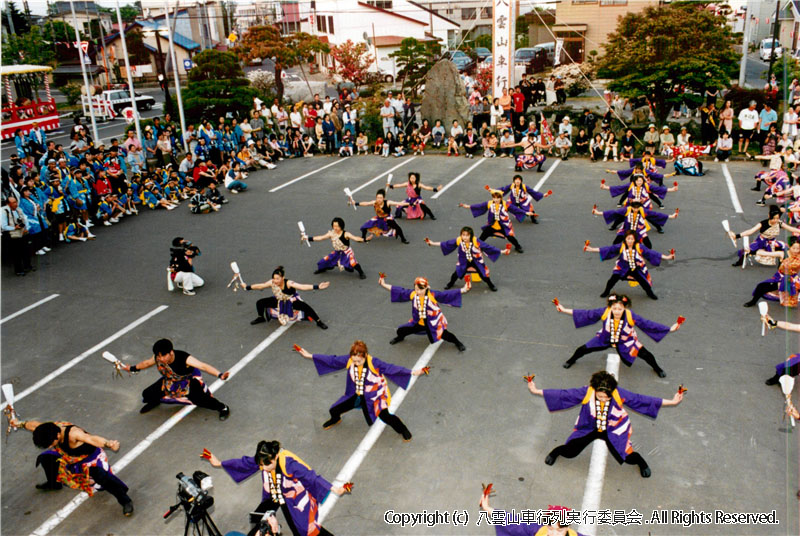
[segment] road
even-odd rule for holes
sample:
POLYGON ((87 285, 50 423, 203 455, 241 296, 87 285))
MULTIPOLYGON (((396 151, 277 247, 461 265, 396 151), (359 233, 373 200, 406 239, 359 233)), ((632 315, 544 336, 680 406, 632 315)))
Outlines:
MULTIPOLYGON (((623 165, 571 159, 547 174, 523 173, 527 183, 555 193, 536 205, 541 224, 514 223, 525 253, 504 256, 490 266, 498 293, 477 282, 460 308, 444 307, 449 327, 468 347, 462 354, 449 344, 433 349, 422 336, 391 346, 396 326, 408 321, 410 304, 394 304, 376 281, 381 270, 390 284, 410 286, 417 275, 428 276, 434 289, 442 288, 456 262, 422 241, 454 238, 461 227, 484 225, 456 204, 486 201, 485 184, 506 185, 514 172, 508 159, 481 161, 431 156, 388 160, 370 156, 343 161, 325 157, 281 162, 276 170, 251 173, 249 192, 235 196, 219 213, 192 216, 184 205, 175 211, 147 211, 110 228, 100 227, 95 242, 61 245, 38 261, 38 272, 19 279, 2 267, 2 378, 21 392, 63 365, 68 368, 16 404, 25 419, 65 419, 123 444, 119 453, 108 452, 111 463, 127 462, 118 474, 130 487, 137 514, 123 519, 116 501, 102 492, 80 506, 51 532, 55 534, 179 535, 184 529, 180 512, 164 523, 160 516, 175 499, 176 473, 203 470, 214 477, 212 516, 222 530, 247 530, 246 514, 261 501, 258 475, 238 485, 198 457, 203 447, 226 459, 252 454, 258 441, 276 439, 330 481, 337 477, 369 430, 360 414, 351 411, 333 430, 322 430, 329 406, 344 392, 342 373, 318 377, 313 365, 291 351, 293 342, 317 353, 346 353, 353 339, 364 339, 375 357, 410 368, 430 354, 431 376, 420 377, 396 412, 415 435, 409 444, 388 428, 364 454, 352 478, 355 489, 327 511, 324 525, 336 535, 489 535, 494 529, 477 525, 480 483, 494 483, 494 507, 516 510, 562 504, 580 509, 592 457, 588 449, 575 459, 544 465, 545 454, 569 436, 577 411, 548 412, 542 399, 529 394, 521 377, 534 372, 539 388, 577 388, 606 363, 606 353, 589 355, 567 371, 560 366, 597 328, 575 329, 570 318, 553 310, 553 296, 567 307, 597 308, 605 302, 598 297, 613 265, 581 250, 584 240, 607 246, 614 236, 589 208, 613 209, 611 198, 598 187, 604 168, 623 165), (369 279, 338 271, 313 276, 316 261, 331 250, 329 243, 305 245, 298 240, 297 220, 313 234, 323 234, 333 217, 342 216, 352 232, 372 214, 346 206, 342 188, 358 189, 356 200, 369 200, 391 169, 396 183, 416 169, 426 185, 455 183, 435 198, 424 192, 437 221, 399 221, 412 244, 382 238, 353 248, 369 279), (200 408, 177 422, 168 420, 180 410, 167 405, 140 416, 140 391, 158 378, 153 370, 115 380, 99 353, 107 349, 130 364, 149 356, 152 343, 162 336, 222 370, 247 362, 242 371, 219 387, 216 395, 233 409, 229 421, 219 422, 215 413, 200 408), (285 265, 289 279, 302 283, 332 282, 328 290, 301 293, 331 327, 326 332, 306 322, 280 330, 275 322, 251 327, 256 300, 269 294, 226 289, 234 259, 248 284, 267 280, 276 265, 285 265), (203 249, 196 268, 207 284, 193 297, 167 292, 163 276, 172 237, 187 236, 203 249), (386 525, 384 513, 435 511, 467 511, 468 527, 386 525), (10 315, 54 294, 60 295, 6 322, 10 315), (149 434, 164 433, 145 450, 141 443, 149 434)), ((727 218, 735 232, 750 228, 765 216, 750 188, 757 163, 730 163, 731 185, 744 210, 737 214, 720 164, 709 163, 707 177, 678 177, 681 189, 666 198, 668 213, 680 207, 680 216, 651 238, 657 251, 677 250, 677 258, 651 270, 658 301, 648 300, 640 289, 618 283, 616 291, 631 295, 636 314, 669 325, 681 314, 689 320, 657 345, 640 331, 640 337, 669 375, 661 380, 641 361, 619 372, 623 388, 669 399, 681 383, 690 389, 680 407, 662 409, 655 421, 632 412, 633 445, 648 461, 654 475, 643 480, 636 469, 609 460, 598 498, 601 509, 637 511, 647 519, 662 509, 689 511, 776 512, 780 526, 722 525, 603 526, 602 535, 781 535, 798 533, 798 433, 782 421, 781 391, 763 382, 797 344, 797 336, 778 331, 761 338, 757 311, 741 307, 755 284, 775 273, 768 267, 731 268, 735 254, 719 223, 727 218)), ((45 495, 33 488, 43 478, 29 434, 13 433, 2 452, 2 534, 29 534, 77 496, 71 489, 45 495)), ((390 192, 390 199, 403 200, 403 192, 390 192)), ((797 311, 789 310, 785 317, 797 322, 797 311)), ((785 316, 773 303, 773 315, 785 316)))

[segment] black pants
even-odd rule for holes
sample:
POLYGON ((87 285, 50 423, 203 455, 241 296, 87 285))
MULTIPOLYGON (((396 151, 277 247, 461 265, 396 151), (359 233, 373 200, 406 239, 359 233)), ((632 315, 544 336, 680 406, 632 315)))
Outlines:
MULTIPOLYGON (((420 203, 419 207, 425 216, 429 217, 431 219, 435 219, 434 215, 430 209, 425 203, 420 203)), ((395 218, 400 218, 404 212, 408 207, 398 207, 395 212, 395 218)))
MULTIPOLYGON (((502 233, 502 231, 496 231, 490 227, 486 227, 482 232, 478 240, 486 241, 485 240, 490 237, 499 237, 496 233, 502 233)), ((516 248, 514 249, 521 250, 522 248, 521 246, 514 236, 501 235, 504 238, 516 248)))
POLYGON ((639 453, 635 452, 628 454, 624 461, 610 442, 606 431, 600 432, 596 430, 584 436, 573 439, 565 444, 555 448, 550 452, 550 456, 557 457, 573 458, 577 456, 589 445, 595 440, 599 439, 604 441, 608 444, 608 449, 618 463, 623 464, 637 465, 642 469, 648 466, 646 462, 639 453))
MULTIPOLYGON (((259 504, 255 511, 262 514, 268 511, 276 511, 281 510, 284 516, 286 522, 293 536, 303 536, 298 530, 293 522, 289 508, 286 504, 281 505, 275 502, 271 499, 268 499, 259 504)), ((319 529, 318 536, 335 536, 324 528, 320 526, 319 529)), ((248 534, 248 536, 255 536, 257 529, 257 525, 255 525, 248 534)), ((255 522, 254 518, 251 514, 251 522, 255 522)))
MULTIPOLYGON (((358 262, 354 267, 345 266, 343 270, 350 272, 356 271, 360 275, 364 275, 363 269, 358 262)), ((333 269, 333 267, 327 267, 327 268, 315 270, 314 274, 319 274, 333 269)))
POLYGON ((779 291, 779 284, 776 282, 761 282, 754 288, 752 299, 747 303, 754 304, 766 294, 770 292, 779 291))
POLYGON ((11 238, 8 233, 3 232, 3 242, 6 256, 11 258, 13 262, 15 273, 20 274, 31 269, 31 257, 29 249, 29 239, 28 235, 18 238, 11 238))
MULTIPOLYGON (((404 241, 406 240, 402 229, 397 223, 394 219, 387 219, 386 222, 389 228, 395 230, 397 237, 404 241)), ((369 232, 368 229, 362 229, 362 239, 366 239, 367 233, 369 232)))
MULTIPOLYGON (((334 421, 338 421, 343 413, 355 409, 359 398, 356 394, 329 409, 329 413, 334 421)), ((391 427, 396 432, 401 435, 409 432, 407 428, 404 424, 397 416, 390 413, 387 408, 378 413, 378 418, 391 427)), ((371 425, 368 411, 365 400, 361 396, 360 405, 366 422, 371 425)))
MULTIPOLYGON (((106 491, 113 495, 122 506, 132 501, 127 494, 128 488, 118 477, 99 467, 96 466, 89 469, 89 476, 106 491)), ((37 457, 36 466, 41 465, 45 473, 47 479, 47 483, 53 486, 57 484, 58 462, 59 456, 54 454, 42 453, 37 457)))
MULTIPOLYGON (((651 298, 655 296, 649 283, 639 270, 636 270, 631 273, 629 273, 639 284, 645 292, 651 298)), ((617 282, 624 278, 614 272, 607 282, 606 286, 601 297, 606 297, 617 282)))
MULTIPOLYGON (((493 286, 493 282, 491 281, 490 277, 484 277, 478 269, 474 261, 470 261, 467 266, 472 267, 483 281, 487 283, 488 286, 493 286)), ((446 288, 451 288, 455 283, 458 278, 457 270, 451 274, 450 280, 446 286, 446 288)), ((468 271, 465 276, 469 277, 472 273, 468 271)))
MULTIPOLYGON (((642 245, 643 244, 650 249, 653 249, 652 244, 649 238, 650 237, 644 237, 641 241, 642 245)), ((624 238, 624 234, 621 234, 617 235, 613 243, 614 244, 618 244, 622 242, 624 238)))
MULTIPOLYGON (((267 309, 270 308, 278 309, 278 299, 274 297, 265 298, 258 300, 256 304, 258 316, 265 318, 268 322, 270 318, 267 314, 267 309)), ((293 309, 303 312, 306 318, 307 318, 311 321, 319 321, 320 317, 311 306, 304 302, 299 300, 292 303, 293 309)))
MULTIPOLYGON (((588 348, 585 344, 575 350, 574 354, 569 358, 568 362, 573 364, 582 357, 590 353, 602 351, 609 349, 612 346, 608 346, 593 348, 588 348)), ((653 354, 643 346, 639 350, 636 357, 645 361, 656 372, 663 371, 657 363, 653 354)), ((629 367, 632 365, 621 359, 622 363, 629 367)))
MULTIPOLYGON (((193 405, 204 408, 219 411, 225 408, 224 404, 205 391, 202 385, 194 378, 190 380, 189 391, 186 397, 193 405)), ((142 398, 144 403, 159 403, 164 395, 163 388, 163 377, 142 392, 142 398)))
MULTIPOLYGON (((427 334, 430 344, 435 342, 433 337, 426 325, 415 324, 411 326, 401 326, 397 328, 396 334, 398 340, 403 340, 406 336, 425 332, 427 334)), ((455 345, 461 344, 460 343, 459 339, 452 333, 445 329, 442 334, 442 339, 455 345)))

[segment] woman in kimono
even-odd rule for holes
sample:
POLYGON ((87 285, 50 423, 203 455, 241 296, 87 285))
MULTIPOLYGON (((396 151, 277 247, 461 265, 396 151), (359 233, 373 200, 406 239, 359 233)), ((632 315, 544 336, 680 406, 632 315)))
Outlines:
POLYGON ((523 249, 515 237, 510 215, 513 214, 520 223, 527 216, 534 215, 533 211, 526 212, 512 204, 508 204, 503 198, 503 192, 499 190, 492 190, 486 185, 486 189, 490 191, 492 198, 489 202, 482 202, 471 205, 460 203, 459 207, 470 209, 474 218, 487 213, 487 225, 483 226, 479 240, 485 240, 492 236, 506 239, 515 249, 519 253, 524 253, 523 249))
MULTIPOLYGON (((344 487, 336 487, 319 475, 294 453, 282 448, 278 441, 259 441, 254 457, 246 456, 225 460, 221 460, 209 451, 205 456, 213 467, 221 467, 237 483, 242 482, 257 472, 261 472, 262 486, 262 501, 254 512, 261 514, 270 511, 281 510, 293 536, 333 536, 330 532, 320 525, 318 521, 319 504, 324 501, 330 491, 340 496, 348 492, 344 487)), ((269 523, 273 531, 277 534, 278 526, 276 517, 269 517, 269 523)), ((255 527, 250 533, 251 536, 257 531, 255 527)))
POLYGON ((614 348, 625 365, 630 367, 638 356, 643 359, 656 373, 661 379, 667 376, 657 363, 653 354, 640 343, 636 329, 638 328, 656 342, 660 342, 666 335, 681 328, 682 318, 669 327, 646 319, 630 311, 630 301, 627 296, 611 294, 607 300, 608 307, 588 310, 569 309, 559 304, 555 305, 558 312, 571 315, 576 329, 602 321, 601 327, 592 339, 575 350, 573 354, 562 366, 567 369, 576 363, 578 359, 590 353, 614 348))
POLYGON ((467 273, 470 268, 480 276, 482 280, 486 282, 491 291, 497 291, 496 287, 489 277, 490 271, 484 259, 484 255, 494 262, 499 258, 501 251, 485 242, 474 237, 474 230, 470 227, 463 227, 458 238, 442 242, 435 242, 426 237, 425 241, 428 245, 440 247, 444 255, 448 255, 454 251, 458 251, 458 256, 456 268, 444 290, 452 289, 457 279, 465 278, 467 291, 471 288, 471 275, 467 273))
POLYGON ((761 183, 764 182, 767 187, 768 187, 780 179, 787 179, 787 174, 784 168, 783 161, 780 155, 764 157, 760 155, 752 158, 764 160, 765 159, 769 160, 769 170, 761 171, 757 173, 754 177, 756 184, 751 190, 757 192, 761 190, 761 183))
MULTIPOLYGON (((548 525, 544 525, 536 523, 527 523, 523 522, 506 524, 495 522, 494 508, 490 506, 490 499, 488 494, 483 493, 479 505, 481 509, 487 512, 494 523, 496 536, 587 536, 570 528, 570 524, 567 518, 568 514, 572 509, 562 506, 548 505, 546 510, 552 512, 548 520, 553 521, 548 525), (558 514, 561 510, 565 514, 558 514)), ((543 515, 539 520, 547 519, 542 509, 543 515)), ((580 518, 580 512, 577 512, 576 520, 580 518)))
POLYGON ((757 261, 767 264, 775 264, 775 260, 771 257, 761 259, 762 255, 759 251, 773 252, 786 250, 787 246, 785 242, 778 240, 781 230, 796 234, 800 234, 800 229, 791 226, 781 221, 781 211, 778 206, 772 205, 769 209, 769 217, 746 231, 739 233, 727 232, 728 236, 734 241, 739 238, 759 233, 758 238, 750 243, 748 249, 738 249, 738 260, 731 265, 734 266, 742 266, 746 255, 755 254, 757 261))
POLYGON ((369 239, 358 237, 345 230, 345 223, 342 218, 336 217, 331 221, 331 230, 323 235, 315 236, 301 236, 301 241, 307 240, 311 242, 330 239, 333 247, 333 251, 318 261, 317 265, 318 267, 314 274, 320 274, 332 269, 338 267, 340 271, 345 271, 351 272, 356 271, 359 275, 360 279, 366 279, 366 276, 360 264, 355 258, 353 251, 350 245, 351 240, 364 243, 369 239))
POLYGON ((294 349, 306 359, 312 359, 319 375, 323 375, 345 369, 347 370, 345 394, 330 407, 330 419, 323 424, 323 429, 329 429, 340 422, 342 414, 353 409, 360 408, 368 425, 372 425, 377 417, 402 436, 406 442, 411 440, 412 434, 401 420, 389 411, 391 400, 387 379, 404 389, 408 387, 412 375, 417 376, 424 374, 424 369, 410 370, 400 366, 384 362, 370 355, 364 341, 356 340, 351 346, 349 355, 335 355, 313 354, 300 347, 294 349))
POLYGON ((634 450, 631 442, 632 428, 628 414, 624 406, 644 415, 655 419, 661 407, 676 406, 682 401, 683 393, 680 389, 672 399, 663 399, 634 393, 618 387, 616 378, 605 370, 593 373, 588 386, 570 389, 538 389, 533 381, 528 382, 529 391, 535 395, 543 396, 549 412, 567 409, 580 405, 580 413, 572 433, 564 444, 552 450, 545 459, 546 465, 553 465, 559 456, 574 458, 596 439, 605 440, 609 451, 617 462, 638 466, 642 477, 647 478, 651 476, 651 470, 642 456, 634 450))
POLYGON ((637 240, 649 248, 653 248, 647 233, 650 227, 647 220, 651 220, 658 228, 659 233, 663 233, 662 227, 668 220, 677 218, 679 212, 678 209, 670 215, 651 210, 645 210, 639 202, 632 202, 629 206, 614 210, 600 211, 595 206, 592 210, 592 215, 602 215, 606 223, 612 226, 608 230, 615 230, 618 218, 623 217, 623 224, 621 229, 617 231, 617 235, 613 243, 618 244, 622 242, 627 231, 631 230, 635 232, 637 240))
POLYGON ((400 218, 404 211, 407 219, 422 219, 427 215, 432 221, 437 219, 421 197, 421 191, 425 190, 437 192, 442 186, 434 187, 422 184, 418 172, 412 172, 408 174, 408 182, 395 185, 387 182, 387 188, 391 189, 400 188, 405 188, 407 197, 403 205, 398 205, 395 211, 395 218, 400 218))
POLYGON ((439 304, 441 303, 455 307, 461 307, 461 294, 466 292, 466 288, 455 290, 434 291, 429 288, 428 280, 423 277, 416 277, 413 289, 408 289, 394 285, 390 285, 385 282, 385 275, 381 274, 379 281, 380 286, 390 292, 392 302, 412 302, 412 318, 409 322, 398 327, 395 337, 389 341, 392 345, 402 341, 407 336, 413 334, 426 334, 431 344, 441 340, 453 343, 461 353, 467 349, 460 340, 447 329, 448 324, 439 304))
POLYGON ((384 189, 377 190, 375 201, 356 202, 354 206, 370 206, 374 208, 376 215, 363 224, 360 229, 362 234, 362 238, 366 239, 367 233, 371 233, 375 236, 385 235, 386 237, 390 237, 394 236, 401 239, 402 243, 407 244, 410 242, 405 238, 403 231, 391 215, 391 206, 399 207, 408 206, 405 202, 400 203, 386 200, 386 193, 384 189))
POLYGON ((532 205, 532 200, 538 201, 553 194, 551 190, 543 194, 523 183, 522 175, 517 174, 513 176, 511 184, 504 186, 498 189, 505 195, 510 194, 509 200, 512 204, 525 213, 531 213, 530 217, 533 224, 538 224, 532 205))
MULTIPOLYGON (((753 291, 751 300, 743 304, 744 307, 752 307, 762 298, 769 300, 778 300, 782 306, 793 307, 798 306, 798 288, 800 288, 800 241, 793 236, 789 241, 786 258, 782 260, 778 269, 772 277, 759 283, 753 291)), ((783 258, 783 251, 763 252, 762 255, 783 258)))
POLYGON ((663 207, 662 201, 666 196, 668 192, 673 192, 678 191, 678 184, 676 181, 673 187, 669 188, 650 182, 648 183, 643 173, 638 173, 631 176, 631 182, 628 184, 613 186, 606 185, 604 180, 601 181, 601 189, 609 191, 612 198, 620 198, 618 202, 618 206, 626 206, 633 202, 640 202, 644 208, 651 211, 653 202, 663 207))
POLYGON ((607 297, 616 283, 621 280, 632 280, 639 284, 648 296, 652 299, 658 299, 652 290, 652 281, 647 266, 648 262, 655 266, 660 266, 662 260, 674 260, 674 249, 668 255, 664 255, 637 242, 635 231, 626 231, 622 244, 597 248, 587 245, 583 247, 585 252, 599 253, 602 261, 617 258, 616 264, 603 292, 600 296, 607 297))
POLYGON ((297 321, 305 319, 316 322, 317 326, 324 330, 328 328, 313 308, 302 300, 298 294, 297 290, 319 290, 328 288, 329 282, 324 282, 312 285, 300 284, 285 278, 285 272, 283 266, 279 266, 273 271, 271 280, 262 283, 244 286, 246 290, 258 290, 271 289, 273 297, 259 299, 256 304, 258 315, 250 324, 254 325, 262 323, 274 318, 278 320, 282 325, 286 325, 289 321, 297 321))

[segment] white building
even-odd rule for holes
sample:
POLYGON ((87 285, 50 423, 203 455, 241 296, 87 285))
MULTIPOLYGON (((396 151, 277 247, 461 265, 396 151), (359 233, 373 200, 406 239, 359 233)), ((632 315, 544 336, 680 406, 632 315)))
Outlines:
MULTIPOLYGON (((403 39, 412 37, 420 41, 436 41, 447 49, 448 37, 460 29, 457 23, 411 0, 317 0, 299 4, 301 30, 318 36, 324 41, 332 45, 341 44, 349 40, 355 43, 367 43, 372 56, 377 58, 377 65, 381 71, 395 78, 398 70, 394 60, 389 54, 398 50, 403 39)), ((324 56, 322 63, 323 70, 331 62, 330 58, 324 56)))
POLYGON ((240 3, 236 4, 235 19, 236 30, 243 31, 253 26, 269 24, 281 21, 282 17, 281 5, 279 1, 274 0, 264 1, 254 1, 249 4, 240 3))

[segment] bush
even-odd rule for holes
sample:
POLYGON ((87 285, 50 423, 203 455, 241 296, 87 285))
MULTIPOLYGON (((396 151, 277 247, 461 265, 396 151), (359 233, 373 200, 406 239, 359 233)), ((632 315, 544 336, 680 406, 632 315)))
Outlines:
POLYGON ((367 135, 371 143, 374 143, 378 138, 383 136, 383 123, 379 113, 382 106, 382 101, 376 97, 369 99, 365 99, 366 107, 360 111, 360 127, 367 135))
POLYGON ((765 101, 764 91, 757 89, 748 89, 736 86, 727 92, 724 98, 726 100, 730 100, 732 104, 732 107, 737 115, 740 109, 748 107, 750 101, 756 101, 757 105, 757 109, 761 109, 765 101))
POLYGON ((73 106, 80 102, 81 92, 81 87, 77 84, 73 83, 69 83, 59 88, 59 89, 64 95, 67 100, 68 105, 73 106))

